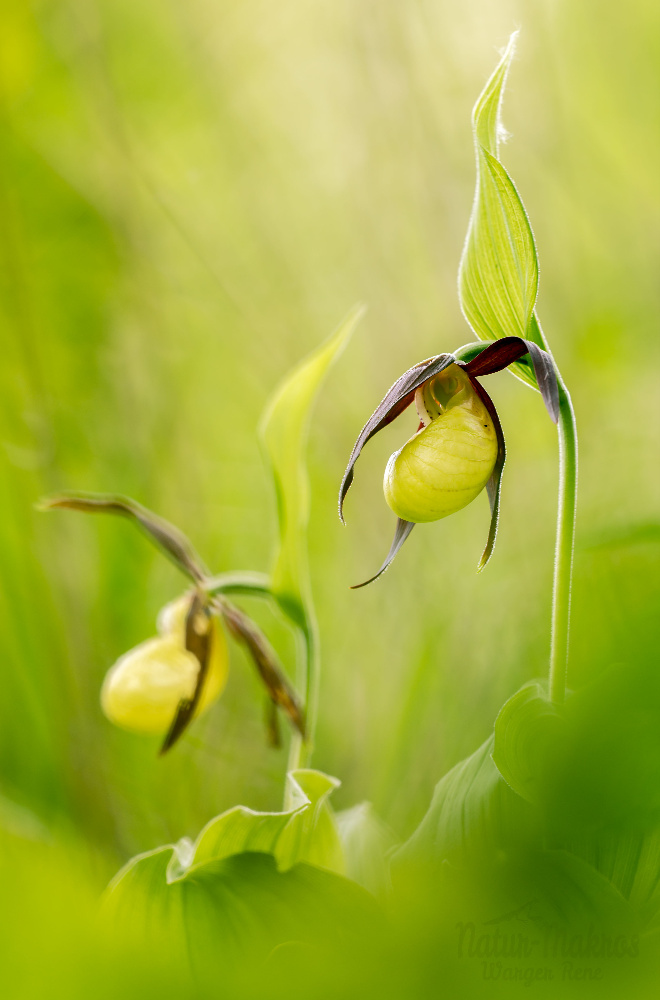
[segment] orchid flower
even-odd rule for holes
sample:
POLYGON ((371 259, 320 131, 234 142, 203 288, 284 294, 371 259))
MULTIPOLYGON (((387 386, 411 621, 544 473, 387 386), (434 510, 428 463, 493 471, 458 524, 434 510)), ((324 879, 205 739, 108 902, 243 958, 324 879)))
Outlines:
POLYGON ((553 421, 557 423, 559 410, 557 377, 552 357, 533 342, 511 335, 492 342, 466 345, 452 354, 440 354, 419 363, 404 373, 393 385, 360 432, 354 447, 340 488, 339 515, 343 523, 343 502, 354 477, 354 466, 366 442, 397 417, 414 401, 420 421, 417 431, 388 461, 384 478, 385 499, 398 518, 393 542, 386 558, 377 573, 358 587, 371 583, 386 570, 417 523, 437 520, 456 512, 471 502, 485 487, 490 501, 491 520, 487 542, 477 570, 484 569, 492 553, 497 531, 501 477, 505 461, 505 442, 500 420, 492 400, 478 379, 521 361, 531 366, 547 409, 553 421))
POLYGON ((42 499, 40 510, 71 510, 89 513, 109 513, 129 519, 194 585, 160 611, 157 624, 158 635, 146 640, 122 655, 107 673, 101 692, 101 706, 108 720, 121 728, 164 736, 160 753, 170 750, 192 722, 218 699, 226 684, 230 659, 225 632, 248 651, 268 698, 267 726, 270 742, 279 746, 277 710, 281 710, 303 739, 306 735, 305 713, 299 697, 265 635, 254 621, 227 598, 227 594, 266 592, 261 574, 226 574, 213 578, 190 542, 178 528, 130 498, 119 495, 68 493, 42 499))

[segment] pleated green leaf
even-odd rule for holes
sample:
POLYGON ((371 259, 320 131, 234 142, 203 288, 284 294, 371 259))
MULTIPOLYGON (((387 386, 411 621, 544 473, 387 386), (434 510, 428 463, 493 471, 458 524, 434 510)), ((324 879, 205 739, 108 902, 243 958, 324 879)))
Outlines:
POLYGON ((503 778, 521 796, 531 802, 538 802, 547 784, 549 773, 564 735, 565 723, 557 706, 549 699, 547 681, 530 681, 508 700, 502 708, 495 722, 493 760, 503 778))
MULTIPOLYGON (((564 830, 561 836, 548 836, 553 824, 543 808, 522 798, 501 775, 493 760, 493 739, 492 735, 473 755, 456 765, 437 785, 430 808, 412 837, 392 856, 392 874, 396 899, 405 899, 411 885, 428 906, 440 897, 458 907, 471 893, 476 879, 480 895, 497 914, 492 924, 518 932, 521 918, 543 926, 584 929, 590 925, 606 928, 634 928, 644 913, 619 879, 615 879, 596 855, 593 835, 579 843, 564 830)), ((638 842, 630 842, 624 856, 616 859, 619 865, 637 868, 638 858, 631 855, 638 842)), ((643 902, 650 917, 656 912, 646 884, 643 902)), ((644 871, 649 871, 657 856, 650 847, 644 858, 644 871)), ((518 708, 533 701, 533 693, 519 701, 518 708)))
MULTIPOLYGON (((178 863, 175 847, 167 846, 133 859, 106 893, 101 917, 110 938, 119 946, 122 958, 128 945, 134 953, 158 955, 172 972, 186 977, 189 985, 212 983, 224 993, 227 977, 239 971, 245 977, 253 962, 258 969, 279 946, 294 944, 322 960, 333 954, 336 959, 350 949, 359 932, 371 925, 378 926, 379 915, 374 899, 359 886, 341 876, 301 863, 282 873, 271 854, 247 852, 193 866, 172 878, 178 863)), ((298 953, 294 949, 289 961, 298 953)))
POLYGON ((262 418, 259 431, 275 483, 279 528, 279 546, 272 573, 271 589, 282 610, 300 627, 306 628, 310 585, 305 540, 309 511, 309 488, 304 459, 304 452, 311 408, 320 385, 329 368, 342 351, 363 313, 363 307, 356 306, 329 339, 299 364, 286 378, 274 394, 262 418))
MULTIPOLYGON (((345 870, 344 855, 329 797, 340 784, 338 779, 313 769, 297 769, 287 774, 289 808, 279 812, 258 812, 244 806, 236 806, 209 821, 194 843, 186 838, 179 842, 169 860, 168 877, 170 881, 181 877, 193 867, 246 852, 268 853, 274 856, 279 869, 284 870, 303 862, 340 873, 345 870)), ((121 871, 112 884, 117 884, 124 875, 121 871)), ((122 872, 130 871, 133 861, 122 872)))

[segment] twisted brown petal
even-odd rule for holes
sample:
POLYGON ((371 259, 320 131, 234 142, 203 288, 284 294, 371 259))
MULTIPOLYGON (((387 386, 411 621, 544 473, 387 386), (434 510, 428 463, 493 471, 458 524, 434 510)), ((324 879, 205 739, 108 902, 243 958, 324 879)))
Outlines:
POLYGON ((225 599, 217 598, 212 604, 222 616, 230 631, 238 641, 245 645, 268 692, 270 699, 285 712, 296 729, 305 737, 305 721, 304 712, 298 696, 279 663, 276 654, 261 631, 252 620, 235 606, 225 599))
POLYGON ((185 648, 197 658, 199 667, 195 689, 191 698, 180 701, 174 718, 159 752, 160 756, 164 754, 180 739, 192 720, 202 693, 209 666, 212 640, 212 622, 209 610, 204 597, 197 591, 193 597, 185 622, 185 648))

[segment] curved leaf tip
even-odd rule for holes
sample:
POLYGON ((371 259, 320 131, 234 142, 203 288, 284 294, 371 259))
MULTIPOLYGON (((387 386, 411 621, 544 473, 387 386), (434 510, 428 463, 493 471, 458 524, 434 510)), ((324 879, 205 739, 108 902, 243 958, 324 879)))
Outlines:
POLYGON ((259 428, 262 445, 271 470, 275 486, 279 527, 279 543, 271 578, 271 590, 283 611, 298 625, 304 626, 308 601, 309 583, 304 536, 308 518, 308 483, 304 460, 304 450, 312 405, 325 374, 341 353, 365 311, 365 306, 360 304, 352 309, 330 338, 299 363, 277 388, 265 410, 259 428))
POLYGON ((500 118, 502 99, 507 77, 515 52, 519 31, 515 30, 511 35, 506 47, 502 53, 500 61, 488 80, 473 109, 472 119, 475 141, 483 147, 494 156, 498 155, 499 142, 504 133, 500 118))

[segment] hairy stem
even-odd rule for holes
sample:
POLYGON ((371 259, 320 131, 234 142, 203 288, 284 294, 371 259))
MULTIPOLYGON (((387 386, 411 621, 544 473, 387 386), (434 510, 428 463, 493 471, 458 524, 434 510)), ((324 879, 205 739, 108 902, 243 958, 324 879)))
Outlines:
POLYGON ((551 701, 558 704, 565 700, 569 637, 571 592, 577 493, 578 443, 575 417, 570 396, 558 373, 560 412, 558 426, 559 448, 559 492, 552 606, 552 625, 549 685, 551 701))

